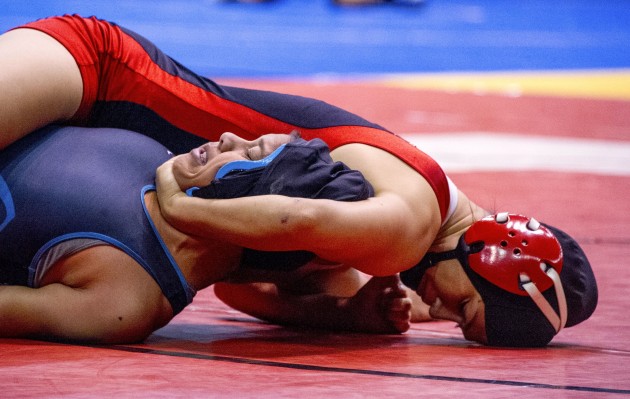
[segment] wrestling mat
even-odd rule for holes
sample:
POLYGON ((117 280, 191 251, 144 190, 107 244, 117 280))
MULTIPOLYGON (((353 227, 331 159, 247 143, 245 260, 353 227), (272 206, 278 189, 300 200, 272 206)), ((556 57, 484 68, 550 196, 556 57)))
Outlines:
MULTIPOLYGON (((609 30, 594 36, 587 33, 591 25, 580 27, 599 2, 526 3, 546 14, 565 6, 568 11, 556 14, 556 27, 525 14, 523 21, 514 16, 505 25, 527 39, 523 32, 538 32, 558 52, 564 51, 558 33, 568 41, 597 41, 582 49, 590 55, 579 62, 568 58, 560 65, 551 65, 544 53, 537 53, 540 68, 503 68, 514 53, 508 49, 505 58, 493 51, 486 62, 482 49, 477 48, 478 69, 469 69, 457 48, 449 47, 449 29, 437 29, 436 10, 442 6, 444 27, 453 22, 446 17, 457 11, 465 23, 473 24, 501 6, 482 1, 427 2, 426 25, 396 36, 400 46, 389 45, 387 55, 400 54, 395 61, 407 67, 380 66, 358 73, 353 69, 331 73, 329 64, 319 66, 325 75, 293 65, 296 75, 268 69, 291 60, 282 49, 273 48, 281 63, 264 58, 259 70, 220 76, 220 82, 316 97, 355 112, 398 133, 440 161, 456 184, 476 202, 489 209, 518 211, 566 230, 579 241, 590 259, 600 288, 599 306, 593 316, 583 324, 562 331, 546 349, 519 350, 485 348, 466 341, 452 322, 417 323, 407 334, 381 336, 283 328, 269 325, 224 306, 214 296, 211 289, 199 293, 194 302, 168 325, 139 345, 96 346, 0 339, 0 396, 8 398, 198 398, 215 397, 296 398, 404 398, 412 396, 440 398, 612 398, 630 396, 630 320, 627 309, 630 290, 630 69, 625 41, 626 54, 595 52, 618 36, 609 30), (405 48, 420 41, 433 60, 433 68, 410 65, 405 48), (440 54, 450 54, 459 70, 442 69, 440 54), (438 49, 434 44, 440 38, 447 43, 438 49)), ((269 27, 294 31, 317 52, 319 43, 296 28, 297 22, 279 17, 284 13, 323 7, 287 0, 268 5, 219 5, 213 1, 118 2, 119 11, 71 2, 45 2, 40 10, 21 13, 17 1, 0 18, 3 27, 48 14, 73 7, 82 13, 104 13, 155 40, 155 36, 171 47, 202 23, 191 14, 203 6, 220 16, 209 40, 248 34, 251 42, 281 35, 269 27), (246 28, 255 17, 266 27, 256 35, 246 28), (158 35, 157 23, 150 23, 151 14, 163 16, 163 33, 158 35), (166 11, 181 10, 179 16, 166 11)), ((317 22, 325 39, 341 14, 345 15, 345 37, 361 41, 361 18, 379 21, 411 10, 338 10, 325 7, 332 22, 317 22)), ((627 5, 617 4, 597 24, 628 28, 627 5)), ((211 59, 202 50, 196 58, 184 51, 180 56, 201 65, 211 59)), ((499 41, 496 27, 486 30, 485 39, 499 41)), ((384 25, 372 23, 364 42, 374 41, 373 30, 384 25)), ((500 2, 507 16, 513 3, 500 2)), ((210 65, 203 73, 221 75, 210 65)), ((387 41, 392 31, 383 30, 380 37, 387 41)), ((467 35, 470 46, 478 43, 467 35)), ((619 29, 625 36, 630 29, 619 29)))

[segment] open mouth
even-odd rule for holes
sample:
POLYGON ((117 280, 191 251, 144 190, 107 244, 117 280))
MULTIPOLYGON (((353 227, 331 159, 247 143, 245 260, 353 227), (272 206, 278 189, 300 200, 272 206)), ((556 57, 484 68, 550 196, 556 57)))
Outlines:
POLYGON ((194 149, 191 152, 191 153, 197 162, 202 166, 206 164, 208 160, 208 154, 205 148, 201 147, 194 149))

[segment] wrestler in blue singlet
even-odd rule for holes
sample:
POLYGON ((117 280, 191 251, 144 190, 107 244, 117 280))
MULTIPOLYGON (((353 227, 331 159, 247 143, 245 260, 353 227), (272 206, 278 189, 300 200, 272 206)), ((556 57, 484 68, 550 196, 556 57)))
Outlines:
POLYGON ((155 279, 170 302, 176 314, 192 301, 194 294, 155 229, 144 208, 144 193, 153 188, 156 168, 172 156, 165 147, 143 135, 118 129, 92 129, 72 127, 50 127, 32 134, 0 153, 0 284, 20 285, 37 287, 42 274, 56 259, 90 246, 106 243, 122 250, 134 259, 155 279))
MULTIPOLYGON (((133 258, 155 279, 170 302, 175 314, 192 301, 194 293, 156 231, 144 207, 144 193, 153 188, 156 168, 173 155, 164 146, 144 135, 124 130, 107 128, 50 127, 29 135, 0 153, 0 284, 21 285, 38 288, 45 271, 62 257, 94 245, 107 244, 117 247, 133 258)), ((331 159, 326 145, 320 140, 307 141, 296 139, 262 160, 253 162, 231 162, 224 166, 226 176, 195 192, 205 198, 227 198, 270 194, 351 201, 366 199, 373 195, 373 189, 361 173, 331 159)), ((313 258, 314 254, 304 251, 266 252, 244 249, 240 267, 269 270, 294 270, 313 258)))

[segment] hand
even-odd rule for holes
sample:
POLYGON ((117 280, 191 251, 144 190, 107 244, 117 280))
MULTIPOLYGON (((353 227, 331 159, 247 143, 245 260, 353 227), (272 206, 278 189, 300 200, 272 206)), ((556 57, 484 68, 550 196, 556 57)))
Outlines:
POLYGON ((373 277, 347 302, 355 326, 354 330, 381 333, 403 333, 410 328, 411 309, 412 303, 398 276, 399 275, 384 277, 373 277))
POLYGON ((156 171, 156 189, 161 212, 168 221, 170 215, 175 208, 175 203, 179 197, 187 195, 182 190, 177 182, 173 173, 173 165, 175 157, 174 157, 159 166, 156 171))

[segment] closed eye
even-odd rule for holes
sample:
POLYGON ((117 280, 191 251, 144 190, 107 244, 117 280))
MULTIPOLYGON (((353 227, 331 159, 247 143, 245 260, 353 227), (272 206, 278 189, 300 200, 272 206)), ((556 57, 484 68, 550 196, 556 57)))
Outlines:
POLYGON ((261 159, 260 151, 258 146, 254 146, 247 149, 246 154, 246 158, 250 160, 257 160, 261 159), (258 152, 257 150, 258 148, 258 152))

